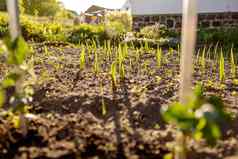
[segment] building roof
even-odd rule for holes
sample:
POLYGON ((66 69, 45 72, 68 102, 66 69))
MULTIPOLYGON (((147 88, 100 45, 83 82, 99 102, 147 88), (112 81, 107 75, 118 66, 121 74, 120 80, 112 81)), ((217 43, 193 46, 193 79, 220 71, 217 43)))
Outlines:
POLYGON ((88 8, 85 12, 86 13, 91 14, 89 13, 94 13, 106 10, 114 10, 112 9, 105 8, 97 5, 92 5, 92 6, 88 8))
MULTIPOLYGON (((129 1, 131 7, 132 15, 147 15, 166 14, 178 14, 182 13, 182 4, 183 0, 128 0, 128 3, 129 1)), ((198 12, 201 13, 208 13, 227 12, 238 12, 238 0, 198 0, 198 12)))

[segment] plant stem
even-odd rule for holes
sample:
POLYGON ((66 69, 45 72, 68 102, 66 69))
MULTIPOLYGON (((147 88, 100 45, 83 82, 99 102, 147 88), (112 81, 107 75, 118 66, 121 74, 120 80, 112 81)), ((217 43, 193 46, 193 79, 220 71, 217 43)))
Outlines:
POLYGON ((174 158, 177 159, 186 159, 186 138, 184 134, 182 133, 184 132, 177 131, 176 141, 176 145, 174 151, 175 151, 174 154, 175 152, 174 156, 175 154, 174 158))

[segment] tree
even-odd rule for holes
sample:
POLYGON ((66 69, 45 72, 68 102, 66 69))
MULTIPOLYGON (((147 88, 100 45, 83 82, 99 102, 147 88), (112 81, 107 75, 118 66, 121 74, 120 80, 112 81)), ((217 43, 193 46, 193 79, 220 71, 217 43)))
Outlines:
POLYGON ((60 3, 56 0, 22 0, 22 4, 25 10, 25 12, 26 14, 42 16, 54 16, 61 10, 61 6, 60 3))
POLYGON ((0 0, 0 11, 6 11, 6 0, 0 0))

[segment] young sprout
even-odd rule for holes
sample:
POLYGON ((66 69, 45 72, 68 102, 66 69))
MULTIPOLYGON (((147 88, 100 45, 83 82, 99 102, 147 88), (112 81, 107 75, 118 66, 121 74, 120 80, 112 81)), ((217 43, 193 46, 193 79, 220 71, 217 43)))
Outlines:
POLYGON ((108 60, 110 60, 112 52, 111 41, 109 40, 107 40, 107 52, 106 50, 108 60))
POLYGON ((219 77, 220 81, 223 81, 225 78, 225 65, 224 60, 223 51, 221 50, 219 62, 219 77))
POLYGON ((156 57, 157 67, 160 68, 161 67, 162 59, 162 49, 160 48, 157 49, 156 57))
POLYGON ((136 59, 136 63, 138 63, 140 59, 140 51, 137 47, 135 54, 136 59))
POLYGON ((177 51, 178 55, 180 55, 181 49, 180 44, 177 44, 177 51))
POLYGON ((98 53, 96 51, 94 54, 94 60, 93 69, 95 74, 97 75, 99 73, 100 69, 99 61, 98 57, 98 53))
POLYGON ((231 51, 230 55, 231 53, 230 57, 231 71, 232 77, 235 78, 236 78, 236 66, 234 57, 233 48, 232 46, 231 51))
POLYGON ((122 64, 119 64, 119 70, 120 80, 123 81, 125 80, 125 68, 124 63, 120 63, 122 64))
POLYGON ((214 58, 217 62, 218 58, 218 54, 217 51, 218 49, 219 43, 217 42, 214 49, 214 58))
POLYGON ((209 47, 207 51, 207 57, 206 57, 210 62, 210 60, 211 56, 210 58, 211 54, 211 51, 212 45, 209 45, 209 47))
POLYGON ((117 85, 117 63, 115 60, 111 65, 110 76, 111 76, 111 80, 112 82, 111 81, 112 86, 112 90, 115 90, 117 85))
POLYGON ((150 51, 149 45, 147 40, 145 40, 144 49, 146 52, 147 53, 151 52, 150 51))
POLYGON ((80 70, 83 70, 85 67, 86 61, 85 58, 86 60, 85 55, 85 48, 86 47, 82 46, 82 50, 80 56, 80 70))
POLYGON ((128 46, 126 42, 123 46, 122 51, 123 56, 124 58, 128 57, 128 46))
POLYGON ((48 58, 51 54, 48 49, 47 46, 44 46, 44 53, 48 58))
POLYGON ((201 53, 200 47, 197 52, 196 60, 199 64, 200 56, 200 51, 201 53))
POLYGON ((100 93, 102 98, 101 101, 102 106, 101 104, 102 115, 104 116, 108 113, 107 112, 105 101, 103 96, 104 94, 103 86, 101 82, 100 84, 100 93))
POLYGON ((119 45, 117 57, 118 65, 119 68, 118 68, 121 81, 123 81, 125 78, 125 69, 124 62, 126 55, 125 49, 123 48, 122 50, 121 45, 119 45))
POLYGON ((168 53, 171 57, 172 56, 174 52, 174 49, 170 47, 168 53))
POLYGON ((206 47, 204 47, 202 53, 201 62, 202 70, 203 74, 205 72, 206 64, 206 58, 205 60, 206 54, 206 47))

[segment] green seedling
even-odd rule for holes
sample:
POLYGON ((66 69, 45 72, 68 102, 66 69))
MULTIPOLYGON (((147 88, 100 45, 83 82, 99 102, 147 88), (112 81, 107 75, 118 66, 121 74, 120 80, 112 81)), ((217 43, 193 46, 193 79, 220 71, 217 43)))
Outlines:
POLYGON ((101 104, 102 115, 104 116, 108 113, 107 112, 105 101, 103 96, 104 94, 103 86, 101 82, 100 84, 100 93, 102 98, 101 101, 102 106, 101 104))
POLYGON ((233 48, 231 48, 230 58, 231 72, 233 78, 236 78, 236 65, 234 55, 233 48))
POLYGON ((111 59, 112 51, 111 41, 109 40, 107 40, 106 47, 107 47, 106 52, 107 59, 110 60, 111 59))
POLYGON ((124 63, 120 63, 122 64, 119 64, 119 70, 120 80, 123 81, 125 80, 125 67, 124 63))
POLYGON ((124 61, 126 56, 127 56, 124 49, 121 48, 121 45, 119 45, 118 54, 117 53, 118 68, 121 81, 123 81, 125 78, 125 70, 124 61))
POLYGON ((218 42, 217 42, 214 49, 214 57, 216 61, 218 60, 218 56, 219 56, 217 52, 219 44, 218 42))
POLYGON ((86 62, 85 53, 85 48, 83 45, 82 50, 80 56, 80 70, 83 70, 85 67, 86 62))
POLYGON ((140 58, 140 51, 137 47, 135 54, 136 62, 138 65, 140 58))
POLYGON ((126 42, 123 46, 122 51, 123 56, 124 58, 128 57, 128 46, 126 42))
POLYGON ((149 45, 147 40, 145 40, 144 49, 146 53, 149 53, 150 51, 149 45))
POLYGON ((196 60, 199 64, 200 58, 200 56, 201 52, 200 47, 197 52, 196 60))
POLYGON ((100 69, 99 61, 98 57, 98 53, 96 51, 94 55, 94 60, 93 69, 95 74, 97 75, 99 73, 100 69))
POLYGON ((160 48, 157 49, 156 57, 157 67, 160 68, 161 67, 162 59, 162 49, 160 48))
POLYGON ((110 73, 111 79, 112 83, 111 81, 112 86, 112 90, 115 90, 117 85, 117 63, 115 60, 111 65, 110 73))
POLYGON ((211 56, 211 51, 212 45, 210 45, 207 51, 207 57, 206 57, 210 62, 211 56))
POLYGON ((206 58, 205 60, 206 54, 206 47, 204 47, 202 53, 201 61, 202 71, 204 74, 206 67, 206 58))
MULTIPOLYGON (((221 125, 228 121, 230 117, 224 110, 224 105, 221 99, 215 96, 206 97, 203 92, 201 85, 197 85, 194 91, 194 95, 186 104, 182 104, 177 102, 172 104, 169 106, 162 109, 162 115, 165 121, 176 126, 180 130, 180 134, 176 140, 176 143, 172 143, 172 153, 167 156, 172 156, 175 154, 177 154, 176 151, 180 151, 186 153, 187 146, 187 139, 192 138, 198 141, 205 139, 206 142, 211 145, 214 145, 221 136, 221 125)), ((187 154, 183 154, 184 157, 187 154)))
POLYGON ((225 78, 225 63, 223 53, 223 51, 221 50, 219 62, 219 77, 220 81, 223 81, 225 78))
POLYGON ((52 55, 52 52, 49 51, 47 47, 48 46, 44 46, 44 53, 46 57, 48 57, 52 55))
POLYGON ((173 48, 169 48, 168 54, 170 55, 168 56, 172 56, 174 52, 174 49, 173 48))

